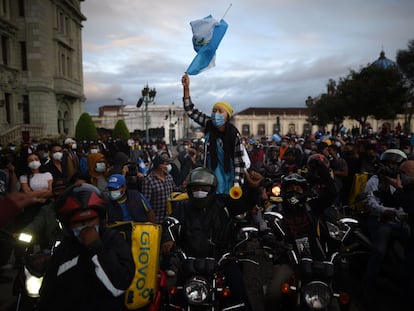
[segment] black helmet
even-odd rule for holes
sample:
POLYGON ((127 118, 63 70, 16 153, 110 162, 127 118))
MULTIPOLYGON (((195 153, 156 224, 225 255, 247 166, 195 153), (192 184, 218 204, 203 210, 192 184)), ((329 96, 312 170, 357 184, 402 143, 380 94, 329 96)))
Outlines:
POLYGON ((281 196, 283 200, 283 205, 287 207, 296 207, 304 204, 308 196, 308 181, 302 176, 296 173, 294 173, 283 177, 281 185, 281 196), (286 189, 290 184, 295 184, 300 186, 303 190, 302 193, 295 191, 289 190, 288 192, 286 189))
POLYGON ((210 169, 202 167, 199 167, 192 170, 188 175, 186 179, 186 188, 189 198, 191 202, 195 207, 202 208, 208 207, 208 205, 213 203, 217 186, 217 179, 214 173, 210 169), (197 191, 203 195, 196 195, 197 191))
POLYGON ((401 164, 403 161, 407 160, 407 155, 402 151, 398 149, 388 149, 381 154, 380 161, 384 163, 384 162, 389 163, 389 162, 393 162, 397 164, 401 164))
MULTIPOLYGON (((87 183, 74 185, 64 191, 55 203, 55 209, 57 217, 63 224, 67 225, 72 217, 76 214, 81 217, 83 216, 80 212, 83 210, 92 210, 94 215, 98 216, 102 220, 106 220, 107 210, 107 201, 101 191, 96 187, 87 183)), ((91 216, 89 215, 83 215, 85 216, 91 216)))

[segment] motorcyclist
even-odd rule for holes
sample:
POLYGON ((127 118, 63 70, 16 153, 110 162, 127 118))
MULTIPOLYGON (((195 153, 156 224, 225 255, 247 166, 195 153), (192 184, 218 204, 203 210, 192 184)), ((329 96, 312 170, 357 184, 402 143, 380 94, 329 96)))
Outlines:
MULTIPOLYGON (((281 225, 286 235, 283 241, 279 242, 285 245, 295 245, 303 252, 302 256, 309 257, 318 260, 327 260, 324 245, 328 244, 327 232, 324 225, 319 216, 319 212, 314 204, 317 199, 310 199, 310 185, 307 179, 296 173, 286 176, 282 179, 281 190, 282 204, 273 207, 272 211, 279 212, 284 216, 281 225), (303 245, 296 245, 301 238, 305 238, 303 245)), ((278 310, 281 306, 281 301, 282 294, 280 287, 284 282, 288 281, 293 272, 289 259, 284 252, 280 252, 273 268, 272 279, 266 290, 265 299, 265 306, 266 310, 278 310)), ((270 247, 276 247, 275 240, 267 242, 274 244, 270 247)))
POLYGON ((135 267, 130 248, 125 240, 115 231, 106 227, 106 213, 107 203, 101 191, 91 184, 83 183, 71 187, 64 192, 55 203, 56 215, 63 225, 66 235, 61 244, 56 248, 44 279, 40 293, 40 303, 39 310, 126 310, 123 293, 129 286, 134 276, 135 267))
POLYGON ((365 278, 365 288, 367 296, 375 296, 377 291, 378 277, 387 251, 392 239, 397 239, 405 244, 409 234, 408 226, 405 226, 400 222, 395 221, 397 213, 400 207, 393 194, 397 190, 393 181, 398 176, 399 172, 398 167, 407 159, 407 155, 399 149, 392 148, 383 152, 380 157, 380 164, 377 169, 377 173, 368 180, 365 188, 366 196, 365 204, 368 207, 369 213, 367 224, 368 231, 374 247, 374 251, 368 262, 365 278))
MULTIPOLYGON (((261 183, 257 182, 257 178, 248 178, 248 186, 243 187, 243 196, 239 199, 233 199, 228 196, 219 198, 216 193, 217 183, 217 179, 213 172, 207 168, 200 167, 192 170, 187 177, 186 182, 186 188, 189 198, 188 202, 173 209, 171 216, 179 220, 181 226, 178 239, 176 241, 177 245, 181 248, 188 257, 203 258, 209 257, 219 259, 221 255, 235 245, 235 235, 232 217, 248 210, 254 206, 257 199, 257 187, 261 183)), ((240 267, 236 264, 229 263, 225 267, 225 272, 227 283, 231 290, 234 303, 243 303, 247 304, 244 285, 240 267)), ((167 230, 163 230, 162 246, 161 248, 163 254, 170 253, 174 245, 173 241, 167 230)), ((180 278, 180 270, 177 277, 180 278)))

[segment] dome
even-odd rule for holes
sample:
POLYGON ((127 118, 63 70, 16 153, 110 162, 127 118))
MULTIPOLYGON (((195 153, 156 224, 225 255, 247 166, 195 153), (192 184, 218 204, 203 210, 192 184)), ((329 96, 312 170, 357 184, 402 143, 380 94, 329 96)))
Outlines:
POLYGON ((372 65, 385 69, 395 67, 397 67, 397 64, 394 62, 385 57, 385 52, 383 51, 381 51, 380 56, 376 61, 374 61, 372 65))

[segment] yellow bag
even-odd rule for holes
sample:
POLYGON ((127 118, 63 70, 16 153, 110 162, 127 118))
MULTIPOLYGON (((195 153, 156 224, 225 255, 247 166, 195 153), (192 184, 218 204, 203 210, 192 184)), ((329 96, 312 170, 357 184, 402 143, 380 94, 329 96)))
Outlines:
POLYGON ((365 187, 369 177, 369 173, 357 173, 354 177, 349 197, 349 207, 354 210, 356 211, 363 212, 365 211, 365 207, 363 203, 359 198, 364 192, 365 194, 365 187))
POLYGON ((128 221, 118 222, 109 226, 109 227, 118 231, 127 241, 131 245, 131 249, 135 265, 135 275, 129 287, 125 293, 125 304, 128 310, 134 310, 146 306, 154 299, 157 289, 157 277, 159 266, 159 253, 162 229, 161 225, 154 224, 149 222, 143 223, 128 221))
POLYGON ((171 215, 172 212, 174 207, 177 202, 187 200, 188 198, 188 193, 186 192, 172 192, 167 204, 167 211, 168 215, 171 215))

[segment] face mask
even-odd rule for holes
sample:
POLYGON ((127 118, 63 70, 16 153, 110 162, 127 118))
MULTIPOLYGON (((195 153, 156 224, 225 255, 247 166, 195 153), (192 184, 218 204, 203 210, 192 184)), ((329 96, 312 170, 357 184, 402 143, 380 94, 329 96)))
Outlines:
POLYGON ((15 151, 16 149, 16 147, 10 147, 11 152, 12 151, 15 151))
POLYGON ((218 128, 222 127, 225 123, 225 118, 223 114, 216 113, 212 113, 211 118, 212 118, 212 122, 215 127, 218 128))
POLYGON ((43 159, 47 159, 48 157, 48 153, 43 153, 42 157, 43 159))
POLYGON ((74 150, 77 149, 77 145, 76 144, 72 144, 71 148, 74 150))
POLYGON ((99 173, 100 173, 104 172, 106 168, 106 164, 102 162, 98 162, 100 163, 96 163, 95 171, 99 173))
POLYGON ((111 191, 109 192, 111 200, 115 201, 120 199, 122 196, 122 195, 121 191, 117 191, 119 190, 115 191, 111 191))
POLYGON ((208 192, 204 191, 196 191, 192 192, 193 197, 199 199, 206 198, 208 196, 208 192))
POLYGON ((93 154, 94 154, 98 153, 98 149, 90 149, 90 153, 93 154))
POLYGON ((79 242, 83 242, 82 241, 80 237, 80 232, 87 227, 94 227, 97 232, 99 233, 99 225, 89 226, 90 225, 86 225, 77 227, 71 229, 74 235, 78 240, 79 242))
POLYGON ((41 165, 40 161, 33 161, 29 163, 28 166, 30 169, 38 169, 41 165))
POLYGON ((172 169, 172 168, 171 164, 168 164, 166 169, 167 173, 170 173, 172 169))
POLYGON ((53 159, 59 161, 61 161, 63 157, 63 153, 61 152, 57 152, 53 153, 53 159))

